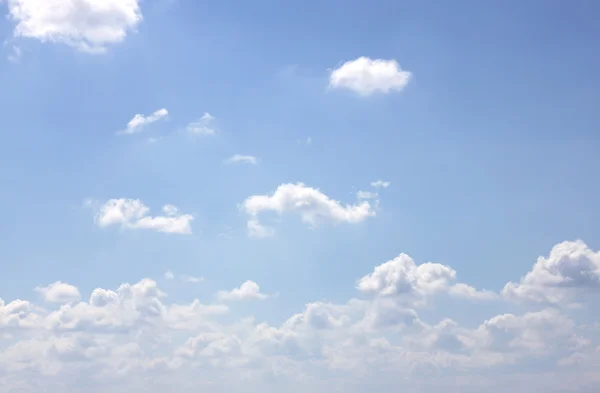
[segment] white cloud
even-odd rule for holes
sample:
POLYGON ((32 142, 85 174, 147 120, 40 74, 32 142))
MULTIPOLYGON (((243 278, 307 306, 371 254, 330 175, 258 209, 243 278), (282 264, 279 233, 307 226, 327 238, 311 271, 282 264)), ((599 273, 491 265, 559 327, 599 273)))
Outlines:
POLYGON ((164 274, 164 278, 168 280, 173 280, 175 278, 174 274, 171 270, 167 270, 164 274))
POLYGON ((204 277, 197 277, 189 275, 183 275, 181 278, 183 282, 194 284, 196 284, 204 281, 205 280, 204 277))
MULTIPOLYGON (((139 114, 135 114, 133 118, 128 122, 126 129, 118 133, 127 134, 132 134, 140 132, 147 126, 158 121, 167 117, 168 115, 168 110, 164 108, 157 110, 150 115, 146 116, 139 114)), ((155 137, 154 142, 158 141, 155 137)))
POLYGON ((213 125, 215 118, 206 111, 201 118, 197 121, 191 123, 186 127, 187 131, 193 134, 202 135, 212 135, 216 134, 217 130, 213 125))
POLYGON ((357 198, 360 199, 374 199, 378 197, 378 194, 373 192, 360 190, 357 193, 357 198))
POLYGON ((378 181, 373 181, 371 184, 372 187, 377 188, 387 188, 389 187, 391 183, 389 181, 377 180, 378 181))
POLYGON ((418 265, 407 254, 400 254, 399 256, 376 267, 373 272, 361 278, 358 282, 357 288, 364 293, 372 293, 383 297, 392 296, 414 305, 418 305, 428 297, 440 293, 446 293, 459 298, 482 300, 491 300, 497 298, 497 294, 487 290, 479 291, 469 285, 462 283, 451 284, 456 278, 456 271, 447 265, 429 262, 418 265))
POLYGON ((539 257, 532 270, 525 275, 519 283, 511 282, 507 283, 502 292, 505 297, 519 301, 539 302, 558 305, 563 304, 568 304, 578 292, 600 289, 600 252, 593 252, 584 242, 580 241, 567 241, 554 246, 547 258, 539 257))
POLYGON ((226 160, 226 163, 231 163, 229 164, 237 163, 241 163, 255 165, 258 163, 258 159, 256 157, 249 155, 244 155, 236 154, 226 160))
MULTIPOLYGON (((600 341, 598 317, 592 308, 585 311, 543 306, 529 303, 519 312, 508 302, 497 302, 492 310, 478 303, 470 304, 467 312, 434 304, 440 296, 479 298, 481 293, 464 284, 455 284, 456 273, 450 266, 433 263, 415 264, 408 255, 402 255, 377 267, 357 282, 360 290, 374 295, 338 302, 306 300, 305 306, 287 314, 282 323, 268 323, 248 315, 249 308, 243 308, 242 313, 229 315, 229 307, 223 304, 205 304, 196 299, 189 302, 175 302, 151 278, 123 284, 114 289, 95 288, 86 300, 78 301, 76 296, 59 296, 61 305, 49 308, 26 300, 0 301, 0 390, 31 393, 43 390, 52 393, 150 392, 159 393, 169 390, 185 393, 201 390, 208 393, 237 392, 277 392, 282 391, 323 393, 337 391, 356 393, 405 390, 427 393, 456 392, 510 392, 593 393, 600 387, 600 341), (435 294, 425 311, 418 307, 424 298, 435 294), (497 312, 498 306, 511 309, 497 312), (459 315, 464 321, 450 319, 459 315)), ((584 277, 590 269, 581 259, 596 255, 584 245, 556 246, 544 262, 562 254, 561 277, 580 277, 564 271, 580 271, 584 277)), ((266 297, 255 282, 248 281, 232 291, 219 292, 223 301, 266 297)), ((580 292, 570 293, 576 301, 580 292)))
POLYGON ((219 291, 217 295, 219 299, 224 300, 236 301, 254 299, 263 300, 269 297, 269 296, 260 292, 260 287, 257 283, 247 280, 249 281, 244 282, 241 286, 230 291, 219 291))
POLYGON ((201 121, 210 122, 215 120, 215 117, 210 114, 211 113, 205 112, 201 118, 201 121))
POLYGON ((138 0, 7 0, 9 19, 16 23, 13 33, 15 37, 33 38, 43 42, 52 42, 65 44, 88 53, 104 53, 108 46, 122 42, 128 34, 134 30, 142 20, 142 14, 138 0))
POLYGON ((549 309, 540 311, 527 313, 521 316, 510 314, 504 314, 496 316, 484 322, 473 334, 476 341, 472 345, 488 350, 497 350, 501 348, 526 351, 532 354, 537 352, 543 354, 552 348, 547 344, 561 335, 565 340, 573 333, 574 325, 572 321, 555 310, 549 309))
POLYGON ((43 299, 47 302, 54 303, 66 303, 78 301, 81 297, 79 290, 76 287, 69 284, 58 281, 44 287, 36 287, 35 290, 42 295, 43 299))
POLYGON ((249 233, 253 235, 259 233, 263 235, 271 235, 272 231, 262 226, 258 219, 259 213, 271 211, 280 215, 290 212, 297 213, 303 222, 307 223, 314 227, 323 222, 332 223, 358 223, 375 214, 368 201, 364 201, 354 205, 343 205, 339 202, 330 198, 317 189, 308 187, 301 183, 293 184, 281 184, 272 195, 255 195, 248 198, 243 204, 243 208, 249 216, 248 225, 249 233))
POLYGON ((456 276, 456 272, 448 266, 436 263, 429 262, 418 265, 406 254, 401 254, 392 260, 391 260, 376 267, 372 273, 361 278, 358 283, 358 289, 366 293, 374 293, 385 296, 411 294, 422 296, 427 296, 447 289, 450 281, 454 280, 456 276))
POLYGON ((148 229, 166 233, 183 234, 192 234, 191 223, 194 219, 193 215, 185 214, 179 214, 177 208, 171 205, 166 205, 162 208, 166 216, 148 216, 149 208, 139 200, 120 198, 122 199, 110 199, 100 208, 95 217, 95 222, 98 226, 103 227, 118 225, 125 229, 148 229))
POLYGON ((329 79, 329 86, 333 88, 343 88, 351 90, 363 96, 367 96, 377 93, 388 93, 391 91, 399 91, 403 89, 409 81, 411 77, 411 73, 407 71, 403 71, 395 60, 371 59, 367 57, 360 57, 354 60, 345 62, 338 68, 331 71, 329 79))

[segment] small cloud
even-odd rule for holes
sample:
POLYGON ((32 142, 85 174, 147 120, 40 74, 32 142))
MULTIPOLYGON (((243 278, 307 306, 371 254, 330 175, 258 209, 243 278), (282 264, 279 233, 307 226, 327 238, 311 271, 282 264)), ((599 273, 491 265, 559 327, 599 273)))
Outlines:
POLYGON ((387 188, 392 184, 388 181, 378 180, 371 183, 371 186, 375 188, 387 188))
POLYGON ((216 134, 216 130, 212 124, 216 118, 207 112, 206 111, 198 121, 190 123, 186 128, 188 132, 199 135, 212 135, 216 134))
POLYGON ((13 63, 18 63, 21 61, 22 57, 22 51, 20 47, 16 46, 13 45, 11 51, 8 55, 8 60, 13 63))
POLYGON ((230 291, 218 291, 217 297, 221 300, 237 301, 242 300, 254 299, 263 300, 268 298, 270 296, 260 292, 260 286, 256 283, 249 280, 244 282, 241 286, 230 291))
POLYGON ((182 281, 186 283, 196 284, 204 281, 206 279, 203 277, 196 277, 188 275, 183 275, 181 278, 182 281))
MULTIPOLYGON (((30 0, 8 0, 8 18, 15 23, 12 36, 25 38, 36 39, 43 43, 61 43, 72 47, 79 51, 94 54, 105 53, 109 46, 122 42, 129 34, 135 30, 143 18, 139 0, 66 1, 30 0)), ((4 2, 0 0, 0 5, 4 2)))
POLYGON ((41 287, 39 286, 35 288, 35 291, 41 294, 45 301, 49 303, 67 303, 79 301, 81 297, 79 290, 76 287, 69 284, 58 281, 45 287, 41 287))
POLYGON ((210 122, 216 119, 215 118, 207 112, 205 112, 201 118, 201 121, 210 122))
POLYGON ((226 160, 225 162, 229 164, 237 163, 241 163, 246 164, 255 165, 258 163, 258 159, 256 157, 249 155, 244 155, 236 154, 226 160))
POLYGON ((359 190, 357 193, 357 198, 360 199, 374 199, 378 197, 378 194, 373 192, 359 190))
POLYGON ((172 271, 171 270, 167 270, 164 274, 164 278, 168 280, 173 280, 175 277, 172 271))
POLYGON ((176 206, 169 204, 165 205, 164 205, 162 209, 165 214, 169 216, 176 216, 179 211, 179 210, 176 206))
POLYGON ((407 85, 411 77, 411 73, 407 71, 403 71, 395 60, 372 59, 363 56, 353 60, 345 62, 338 68, 331 71, 329 79, 329 88, 341 88, 353 91, 363 96, 367 96, 377 93, 388 93, 392 91, 400 91, 407 85))
POLYGON ((151 124, 167 117, 168 115, 168 109, 162 108, 147 116, 140 114, 135 114, 133 118, 129 121, 125 130, 119 132, 119 134, 132 134, 141 132, 145 127, 151 124))

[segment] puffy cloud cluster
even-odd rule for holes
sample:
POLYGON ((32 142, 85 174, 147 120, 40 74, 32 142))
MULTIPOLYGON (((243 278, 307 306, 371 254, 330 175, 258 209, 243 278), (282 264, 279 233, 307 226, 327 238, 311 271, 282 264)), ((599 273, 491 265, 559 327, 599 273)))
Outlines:
POLYGON ((400 254, 399 256, 376 267, 372 273, 361 278, 358 283, 358 290, 367 293, 374 293, 381 296, 395 296, 406 301, 414 302, 418 300, 423 300, 430 296, 442 292, 446 292, 458 297, 478 299, 492 299, 497 296, 491 291, 479 291, 465 283, 450 284, 456 279, 456 271, 450 267, 442 264, 429 262, 418 265, 407 254, 400 254))
POLYGON ((95 216, 95 223, 101 227, 105 227, 117 225, 125 229, 147 229, 165 233, 180 234, 192 234, 191 222, 195 219, 191 214, 180 214, 178 209, 172 205, 164 205, 163 210, 164 216, 148 216, 150 209, 139 200, 121 198, 119 199, 111 199, 102 205, 95 216))
POLYGON ((8 18, 15 22, 14 35, 18 37, 34 38, 42 42, 53 42, 65 44, 84 52, 95 53, 104 53, 108 46, 122 42, 129 33, 133 31, 142 20, 142 14, 139 0, 6 0, 8 7, 8 18))
MULTIPOLYGON (((578 324, 576 310, 543 304, 538 308, 490 315, 476 325, 447 318, 432 320, 422 310, 426 300, 430 308, 440 296, 457 296, 499 300, 498 295, 477 291, 466 284, 455 283, 457 274, 451 267, 431 262, 416 264, 408 255, 403 254, 378 266, 357 281, 360 296, 341 303, 320 301, 308 303, 301 312, 291 315, 282 323, 269 323, 234 314, 222 303, 204 304, 197 300, 187 303, 172 303, 153 279, 144 279, 134 284, 123 284, 114 290, 97 288, 82 302, 78 288, 61 282, 35 288, 43 296, 44 304, 37 305, 24 300, 0 301, 0 391, 34 392, 45 386, 49 392, 126 391, 159 393, 164 391, 193 392, 200 387, 207 392, 243 391, 279 391, 290 385, 293 392, 364 391, 414 390, 417 385, 424 392, 459 391, 526 391, 539 388, 559 392, 592 392, 600 386, 594 367, 600 365, 600 323, 578 324), (535 361, 538 368, 527 376, 509 371, 526 365, 535 361), (575 381, 571 384, 560 382, 566 379, 575 381)), ((596 254, 581 242, 565 242, 555 247, 547 258, 540 258, 531 272, 538 272, 540 264, 564 277, 587 273, 596 254), (549 268, 558 260, 559 270, 549 268)), ((257 283, 248 281, 231 291, 217 291, 216 300, 266 299, 257 283)), ((536 285, 536 291, 595 287, 594 281, 584 279, 564 287, 536 285)), ((496 304, 512 308, 510 296, 496 304)))
POLYGON ((547 258, 539 257, 532 270, 525 275, 519 283, 510 282, 504 288, 502 292, 504 296, 517 300, 553 304, 564 304, 573 300, 578 293, 600 289, 600 252, 593 251, 582 241, 560 243, 554 247, 547 258))
POLYGON ((322 223, 358 223, 376 214, 369 202, 365 201, 352 205, 343 205, 339 202, 330 198, 319 190, 300 183, 295 184, 289 183, 280 185, 272 195, 255 195, 247 198, 243 204, 243 208, 249 217, 248 224, 248 231, 251 236, 260 237, 272 235, 273 231, 260 223, 258 216, 264 212, 274 212, 280 215, 287 213, 295 213, 299 215, 302 221, 314 227, 322 223))
POLYGON ((217 296, 222 300, 234 300, 232 301, 253 299, 264 300, 270 296, 260 292, 260 286, 256 282, 248 280, 244 282, 241 286, 230 291, 220 291, 217 296))

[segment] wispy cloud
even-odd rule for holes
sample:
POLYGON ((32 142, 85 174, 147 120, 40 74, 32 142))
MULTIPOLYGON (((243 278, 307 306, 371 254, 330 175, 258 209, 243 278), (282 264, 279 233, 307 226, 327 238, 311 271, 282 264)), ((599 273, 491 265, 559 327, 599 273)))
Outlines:
POLYGON ((176 278, 182 282, 186 283, 195 284, 205 281, 205 277, 198 277, 186 274, 184 274, 176 276, 171 270, 167 270, 164 274, 164 278, 167 280, 175 280, 176 278))
POLYGON ((186 128, 188 132, 199 135, 214 135, 217 131, 213 124, 216 118, 207 112, 205 112, 201 118, 197 121, 188 124, 186 128))
POLYGON ((182 275, 181 278, 182 281, 186 283, 196 284, 205 281, 205 278, 203 277, 197 277, 189 275, 182 275))
POLYGON ((168 115, 168 109, 162 108, 158 110, 147 116, 140 114, 135 114, 133 118, 128 122, 127 127, 123 130, 118 133, 121 134, 132 134, 141 132, 143 129, 149 125, 167 117, 168 115))
POLYGON ((378 197, 378 194, 373 192, 360 190, 357 193, 357 198, 360 199, 374 199, 378 197))
POLYGON ((245 155, 235 154, 224 161, 229 164, 239 163, 255 165, 258 163, 258 159, 254 156, 249 155, 245 155))
POLYGON ((16 46, 13 45, 10 52, 7 57, 10 62, 14 63, 18 63, 21 61, 22 57, 22 51, 20 47, 16 46))
POLYGON ((378 180, 377 181, 373 181, 371 184, 372 187, 377 188, 388 188, 391 184, 392 183, 388 181, 378 180))

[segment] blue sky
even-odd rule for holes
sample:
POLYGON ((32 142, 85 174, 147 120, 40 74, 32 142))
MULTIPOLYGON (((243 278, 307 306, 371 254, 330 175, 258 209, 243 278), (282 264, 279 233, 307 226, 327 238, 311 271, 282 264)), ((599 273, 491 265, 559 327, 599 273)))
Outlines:
POLYGON ((293 5, 278 1, 109 0, 3 0, 1 12, 0 106, 2 113, 0 213, 6 218, 0 226, 0 386, 2 391, 103 391, 108 383, 113 391, 188 392, 210 383, 206 391, 276 391, 293 383, 295 391, 392 392, 405 385, 410 392, 477 391, 531 390, 589 392, 599 389, 600 343, 597 298, 600 287, 600 211, 598 207, 600 60, 596 2, 533 1, 503 2, 311 1, 293 5), (560 385, 551 375, 578 382, 560 385))

